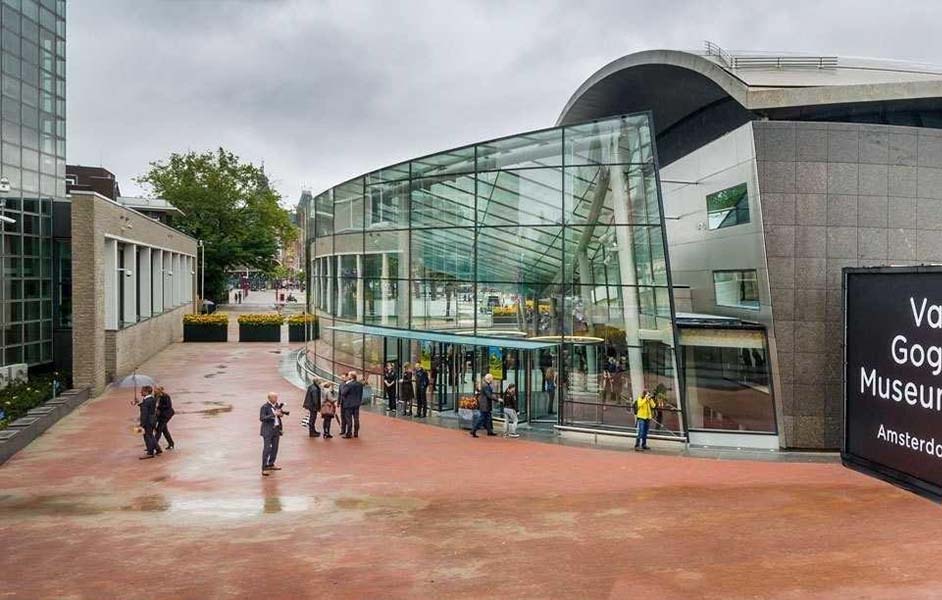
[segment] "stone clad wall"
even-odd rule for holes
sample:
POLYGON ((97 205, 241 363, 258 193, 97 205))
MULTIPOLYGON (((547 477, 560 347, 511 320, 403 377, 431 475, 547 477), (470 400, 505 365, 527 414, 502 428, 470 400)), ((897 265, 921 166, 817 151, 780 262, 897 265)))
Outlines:
POLYGON ((107 381, 116 381, 130 374, 142 363, 159 352, 172 343, 181 342, 183 338, 183 315, 191 311, 191 305, 185 305, 120 330, 106 330, 105 347, 105 369, 107 381))
POLYGON ((755 121, 754 125, 762 216, 770 280, 774 334, 779 361, 778 376, 782 385, 781 404, 784 423, 779 424, 785 447, 839 449, 842 438, 842 324, 841 269, 846 266, 906 265, 942 262, 942 130, 891 126, 832 123, 755 121))
POLYGON ((182 339, 182 315, 194 309, 195 300, 166 313, 117 331, 106 332, 105 287, 105 238, 109 236, 133 243, 171 250, 196 257, 198 242, 178 231, 94 193, 74 192, 72 196, 72 209, 73 377, 75 388, 90 387, 93 396, 99 394, 111 379, 131 371, 138 364, 173 341, 182 339))

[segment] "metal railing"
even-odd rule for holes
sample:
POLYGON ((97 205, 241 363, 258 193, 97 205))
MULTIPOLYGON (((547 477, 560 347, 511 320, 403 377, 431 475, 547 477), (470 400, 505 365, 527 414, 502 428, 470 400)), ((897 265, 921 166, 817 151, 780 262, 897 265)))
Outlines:
POLYGON ((704 41, 704 54, 715 59, 726 67, 733 70, 740 69, 788 69, 792 68, 801 69, 834 69, 838 67, 838 56, 735 56, 718 45, 709 41, 704 41))
POLYGON ((798 68, 803 69, 834 69, 838 67, 838 57, 833 56, 737 56, 733 60, 732 69, 746 69, 750 68, 767 69, 773 68, 778 69, 798 68))

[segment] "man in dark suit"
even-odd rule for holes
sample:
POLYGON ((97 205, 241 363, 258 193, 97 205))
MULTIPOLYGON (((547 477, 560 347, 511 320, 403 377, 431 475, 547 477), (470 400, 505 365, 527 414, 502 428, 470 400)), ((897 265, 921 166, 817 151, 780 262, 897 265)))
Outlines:
POLYGON ((281 417, 285 415, 278 403, 278 397, 276 393, 270 391, 267 402, 260 407, 260 419, 261 425, 260 434, 263 439, 262 464, 262 476, 268 476, 272 470, 282 470, 275 465, 275 460, 277 456, 280 437, 282 433, 281 417))
POLYGON ((417 405, 416 412, 416 416, 420 418, 427 417, 428 411, 427 391, 430 383, 429 374, 422 366, 421 364, 417 364, 415 369, 414 376, 416 392, 416 401, 417 405))
POLYGON ((341 385, 340 392, 340 400, 343 416, 342 421, 343 433, 342 437, 347 439, 358 437, 359 427, 359 413, 363 395, 363 384, 358 381, 357 375, 354 371, 350 371, 347 375, 345 383, 341 385))
POLYGON ((320 433, 316 429, 316 423, 321 407, 321 391, 318 380, 314 380, 308 388, 306 392, 303 407, 309 411, 309 419, 308 423, 309 437, 319 437, 320 433))
POLYGON ((143 430, 143 437, 146 449, 146 454, 139 459, 148 459, 163 453, 156 441, 154 433, 157 423, 156 417, 157 407, 157 402, 153 394, 153 390, 151 386, 143 386, 140 393, 142 397, 139 404, 140 414, 140 426, 143 430))
POLYGON ((493 376, 489 373, 484 376, 482 387, 478 396, 479 410, 479 414, 473 425, 470 436, 477 437, 476 431, 483 427, 487 432, 488 437, 497 435, 493 432, 492 411, 497 401, 497 397, 493 387, 493 376))

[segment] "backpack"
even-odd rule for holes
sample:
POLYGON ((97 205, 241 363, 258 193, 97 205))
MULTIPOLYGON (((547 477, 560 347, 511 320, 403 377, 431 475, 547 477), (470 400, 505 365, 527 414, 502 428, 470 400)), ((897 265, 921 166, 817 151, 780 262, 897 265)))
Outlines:
POLYGON ((637 415, 638 411, 638 400, 636 397, 632 402, 630 406, 631 413, 637 415))

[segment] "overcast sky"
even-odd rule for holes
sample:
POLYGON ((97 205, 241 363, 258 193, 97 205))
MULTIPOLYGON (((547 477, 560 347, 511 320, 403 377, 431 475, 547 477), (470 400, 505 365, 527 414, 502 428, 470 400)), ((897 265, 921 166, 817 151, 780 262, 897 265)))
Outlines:
POLYGON ((302 187, 320 191, 353 176, 415 156, 494 137, 553 125, 568 97, 595 70, 628 52, 656 48, 699 49, 706 38, 732 50, 771 50, 888 58, 942 64, 942 37, 937 33, 942 7, 938 2, 832 1, 797 2, 670 0, 419 1, 215 0, 69 0, 68 5, 68 163, 105 166, 117 175, 125 196, 141 192, 133 179, 146 171, 149 163, 177 151, 227 148, 247 160, 263 163, 288 205, 294 204, 302 187))

